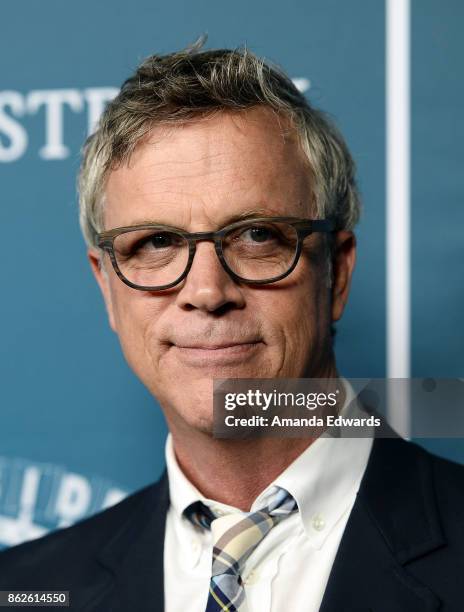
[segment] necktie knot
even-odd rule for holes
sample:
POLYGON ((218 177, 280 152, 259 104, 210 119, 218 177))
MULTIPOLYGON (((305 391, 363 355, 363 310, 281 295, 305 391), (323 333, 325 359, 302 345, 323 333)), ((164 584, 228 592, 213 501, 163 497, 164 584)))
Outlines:
MULTIPOLYGON (((232 513, 243 517, 250 516, 254 514, 261 513, 274 517, 274 525, 283 518, 298 510, 296 502, 291 494, 286 490, 280 487, 273 485, 267 492, 259 509, 253 512, 242 512, 232 513)), ((190 522, 199 527, 210 529, 213 521, 220 517, 208 506, 199 500, 191 504, 184 510, 183 514, 190 522)))
POLYGON ((298 510, 296 502, 289 492, 275 485, 269 489, 264 499, 262 507, 256 511, 250 512, 233 512, 224 516, 217 517, 211 509, 201 502, 196 502, 188 507, 184 512, 188 519, 194 524, 211 530, 213 538, 212 575, 210 587, 207 611, 226 609, 237 610, 244 601, 244 591, 241 576, 242 570, 247 559, 263 539, 275 525, 294 512, 298 510), (234 608, 222 608, 232 603, 234 608))

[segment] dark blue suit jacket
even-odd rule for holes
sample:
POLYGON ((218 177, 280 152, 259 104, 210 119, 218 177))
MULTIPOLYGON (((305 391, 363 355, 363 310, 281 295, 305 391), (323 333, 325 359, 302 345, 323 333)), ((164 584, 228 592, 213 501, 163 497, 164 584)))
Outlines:
MULTIPOLYGON (((464 467, 432 455, 416 445, 398 438, 384 439, 376 438, 366 471, 338 551, 321 607, 321 612, 464 612, 464 467)), ((70 590, 71 610, 99 612, 163 612, 163 551, 166 513, 169 505, 167 473, 159 481, 137 492, 116 505, 75 525, 0 553, 0 590, 70 590)), ((295 582, 312 579, 303 567, 295 567, 295 582)))

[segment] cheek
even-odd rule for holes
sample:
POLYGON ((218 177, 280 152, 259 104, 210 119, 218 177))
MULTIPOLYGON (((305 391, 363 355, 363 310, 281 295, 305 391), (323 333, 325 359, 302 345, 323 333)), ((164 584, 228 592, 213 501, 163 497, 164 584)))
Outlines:
POLYGON ((273 293, 261 308, 262 316, 271 344, 275 350, 281 351, 282 360, 287 362, 284 366, 286 370, 289 362, 293 362, 295 368, 300 369, 305 363, 314 358, 314 354, 322 352, 329 336, 330 326, 330 303, 328 290, 324 283, 324 279, 312 278, 310 273, 302 271, 299 276, 294 279, 294 283, 286 287, 285 291, 273 293))
POLYGON ((143 368, 149 366, 145 357, 147 349, 147 342, 151 334, 151 330, 154 326, 159 316, 159 305, 141 292, 130 291, 132 290, 124 287, 113 292, 113 310, 116 329, 125 357, 133 368, 143 368))

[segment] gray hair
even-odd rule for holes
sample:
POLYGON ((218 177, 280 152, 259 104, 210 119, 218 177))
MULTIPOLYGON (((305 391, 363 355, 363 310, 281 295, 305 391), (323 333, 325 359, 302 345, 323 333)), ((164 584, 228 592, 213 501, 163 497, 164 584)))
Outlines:
POLYGON ((96 246, 96 235, 103 230, 104 191, 109 172, 119 165, 128 161, 132 152, 155 125, 176 125, 224 111, 241 111, 260 105, 268 107, 279 115, 289 119, 297 133, 300 144, 307 158, 314 182, 312 195, 316 218, 333 218, 338 229, 351 230, 358 221, 360 213, 360 202, 355 180, 355 166, 344 139, 325 113, 312 107, 303 95, 281 69, 244 48, 232 50, 224 49, 201 51, 206 38, 202 37, 196 43, 184 50, 166 55, 152 55, 142 62, 131 77, 125 81, 120 92, 104 111, 94 132, 85 143, 79 181, 80 207, 80 225, 88 246, 96 246))

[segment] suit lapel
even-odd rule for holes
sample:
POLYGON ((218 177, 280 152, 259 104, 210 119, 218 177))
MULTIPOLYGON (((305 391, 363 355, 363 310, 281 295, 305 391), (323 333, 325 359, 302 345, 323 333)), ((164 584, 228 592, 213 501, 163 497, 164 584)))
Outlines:
POLYGON ((164 542, 166 517, 169 504, 169 490, 166 470, 159 482, 148 489, 145 497, 136 512, 128 518, 124 525, 100 553, 99 562, 112 576, 111 581, 95 595, 85 610, 95 612, 126 612, 131 609, 140 612, 164 612, 164 542))
POLYGON ((389 439, 376 438, 364 477, 342 539, 332 570, 321 607, 320 612, 431 612, 439 609, 440 601, 427 587, 416 580, 404 565, 445 545, 434 497, 433 483, 429 461, 426 454, 415 446, 399 438, 389 439))

